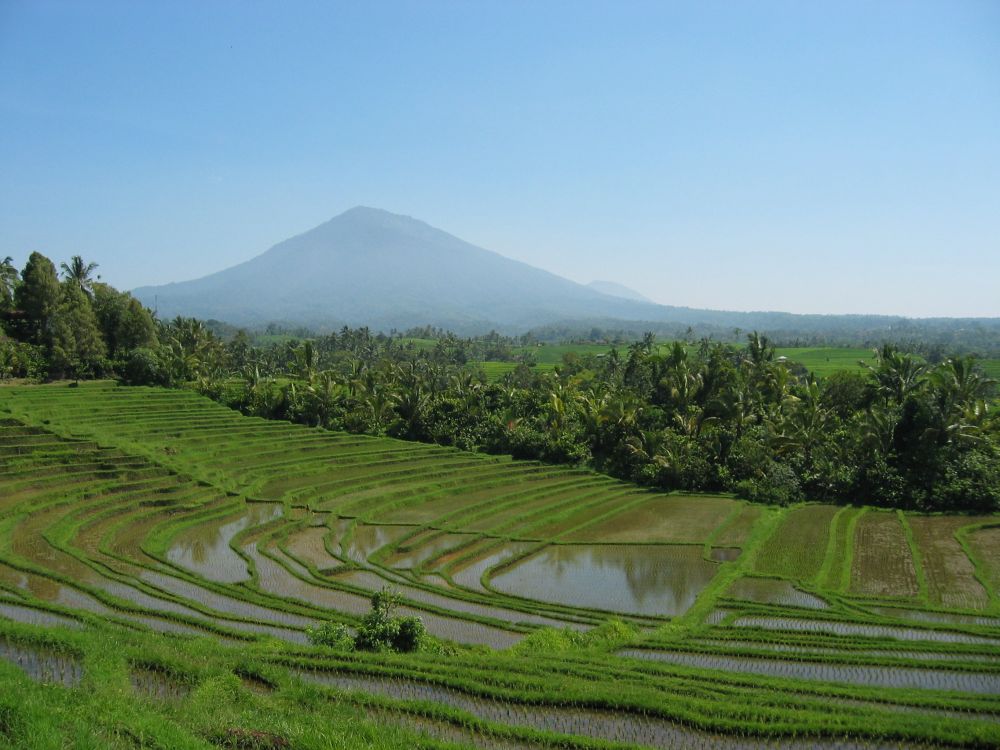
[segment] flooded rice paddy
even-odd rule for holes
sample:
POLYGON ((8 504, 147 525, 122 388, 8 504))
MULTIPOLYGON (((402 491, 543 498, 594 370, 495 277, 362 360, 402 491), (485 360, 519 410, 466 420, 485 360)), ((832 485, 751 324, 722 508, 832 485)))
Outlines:
POLYGON ((950 643, 964 643, 988 645, 1000 647, 1000 638, 994 638, 940 630, 927 630, 831 620, 808 620, 793 618, 758 616, 745 616, 735 619, 733 627, 752 627, 773 630, 783 630, 857 636, 874 638, 878 637, 917 641, 923 640, 950 643))
POLYGON ((639 746, 669 750, 684 748, 711 750, 753 750, 765 748, 852 750, 897 749, 898 745, 844 740, 838 741, 755 738, 749 737, 740 738, 697 731, 659 717, 594 709, 532 705, 471 695, 450 688, 403 678, 390 678, 342 672, 303 671, 296 673, 304 680, 347 691, 355 691, 400 700, 433 702, 463 711, 480 720, 506 725, 639 746))
POLYGON ((658 661, 677 665, 732 672, 865 686, 938 690, 949 690, 990 695, 1000 694, 1000 674, 977 673, 901 667, 829 664, 777 659, 682 652, 673 652, 638 649, 627 649, 618 653, 626 657, 658 661))
POLYGON ((191 693, 191 687, 159 669, 140 667, 132 667, 130 674, 130 682, 134 691, 141 696, 148 699, 163 701, 177 701, 185 698, 191 693))
POLYGON ((211 581, 226 583, 235 583, 248 580, 250 575, 245 562, 230 545, 234 537, 240 532, 281 517, 282 506, 274 504, 249 504, 244 512, 219 519, 209 520, 189 527, 176 536, 166 553, 166 559, 211 581))
POLYGON ((829 605, 822 599, 797 588, 788 580, 750 577, 742 577, 729 587, 725 595, 730 598, 762 603, 817 609, 827 609, 829 605))
POLYGON ((83 677, 83 667, 79 660, 70 654, 41 647, 0 638, 0 657, 18 667, 33 680, 45 683, 59 684, 68 687, 76 687, 83 677))

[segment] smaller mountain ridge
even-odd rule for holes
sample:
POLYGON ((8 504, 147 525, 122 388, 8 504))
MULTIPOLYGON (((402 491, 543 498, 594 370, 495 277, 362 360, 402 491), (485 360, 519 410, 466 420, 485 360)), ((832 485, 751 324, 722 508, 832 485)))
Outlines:
POLYGON ((595 280, 585 286, 606 295, 642 302, 653 303, 653 301, 640 293, 626 286, 613 281, 599 280, 595 280))

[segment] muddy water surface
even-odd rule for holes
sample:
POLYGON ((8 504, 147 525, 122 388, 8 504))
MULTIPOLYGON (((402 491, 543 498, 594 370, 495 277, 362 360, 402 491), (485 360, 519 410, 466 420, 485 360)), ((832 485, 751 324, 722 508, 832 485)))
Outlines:
POLYGON ((498 573, 490 582, 493 587, 508 594, 570 606, 652 616, 677 616, 687 611, 718 570, 718 564, 704 560, 700 546, 552 545, 498 573))
POLYGON ((812 663, 788 660, 637 649, 627 649, 619 652, 620 656, 665 662, 676 665, 769 676, 878 687, 947 690, 993 695, 1000 693, 1000 674, 961 672, 920 668, 812 663))
POLYGON ((663 718, 626 713, 562 707, 528 705, 469 695, 453 689, 406 679, 396 679, 336 672, 297 672, 302 679, 341 689, 368 693, 401 700, 431 701, 464 711, 482 720, 508 725, 642 746, 668 749, 681 748, 731 750, 766 748, 790 748, 797 750, 812 748, 836 748, 840 750, 895 748, 899 746, 846 740, 808 740, 739 738, 702 732, 684 727, 663 718))
POLYGON ((234 583, 248 580, 250 576, 245 562, 229 545, 236 534, 248 528, 266 523, 281 516, 283 507, 278 504, 256 504, 249 504, 244 512, 209 521, 187 528, 175 537, 166 555, 171 562, 188 569, 209 580, 224 583, 234 583))
POLYGON ((79 660, 72 655, 13 641, 0 637, 0 657, 14 664, 24 671, 31 679, 41 682, 59 684, 68 687, 75 687, 82 680, 83 669, 79 660))
POLYGON ((797 589, 792 583, 786 580, 765 578, 743 577, 732 584, 725 595, 730 598, 770 604, 820 609, 827 609, 828 605, 825 601, 815 596, 797 589))

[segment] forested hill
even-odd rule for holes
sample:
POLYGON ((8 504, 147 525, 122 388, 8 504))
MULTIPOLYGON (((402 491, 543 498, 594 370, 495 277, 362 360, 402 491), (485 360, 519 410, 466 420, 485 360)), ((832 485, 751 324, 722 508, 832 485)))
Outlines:
POLYGON ((671 336, 691 325, 698 335, 731 335, 734 328, 765 331, 774 334, 836 337, 857 340, 897 340, 911 329, 917 337, 929 332, 949 342, 949 332, 986 327, 989 337, 1000 338, 1000 320, 968 321, 914 321, 899 317, 798 315, 779 312, 731 312, 660 305, 608 294, 475 246, 415 219, 371 208, 356 207, 307 232, 280 243, 248 262, 197 280, 137 289, 133 294, 146 305, 156 308, 161 320, 182 315, 252 327, 274 322, 330 331, 345 325, 366 326, 376 330, 406 329, 416 324, 429 324, 464 334, 484 333, 492 329, 510 334, 548 326, 562 330, 565 337, 593 327, 642 334, 645 330, 671 336))

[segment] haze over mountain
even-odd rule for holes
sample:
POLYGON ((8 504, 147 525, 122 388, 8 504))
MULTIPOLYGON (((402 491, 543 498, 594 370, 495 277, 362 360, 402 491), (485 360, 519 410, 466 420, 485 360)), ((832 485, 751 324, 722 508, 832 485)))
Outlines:
POLYGON ((387 328, 429 323, 464 330, 485 327, 524 328, 560 320, 593 318, 642 319, 657 317, 657 305, 608 295, 473 245, 415 219, 372 208, 356 207, 313 229, 278 244, 252 260, 197 280, 136 289, 134 295, 165 317, 180 315, 217 319, 242 326, 280 321, 327 327, 345 324, 387 328))
POLYGON ((133 290, 135 296, 165 319, 179 315, 218 320, 238 326, 261 326, 271 322, 308 326, 320 331, 347 325, 386 330, 431 324, 465 334, 485 332, 493 328, 506 333, 519 333, 540 327, 578 331, 590 326, 636 331, 676 332, 692 325, 698 334, 732 334, 734 329, 780 332, 850 332, 854 335, 877 334, 911 322, 902 317, 797 315, 780 312, 728 312, 661 305, 637 298, 628 288, 606 282, 584 285, 473 245, 418 220, 374 208, 356 207, 243 263, 199 279, 133 290))
POLYGON ((595 280, 586 285, 587 287, 604 294, 631 300, 653 303, 651 300, 635 290, 616 282, 603 280, 595 280))

